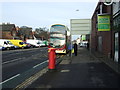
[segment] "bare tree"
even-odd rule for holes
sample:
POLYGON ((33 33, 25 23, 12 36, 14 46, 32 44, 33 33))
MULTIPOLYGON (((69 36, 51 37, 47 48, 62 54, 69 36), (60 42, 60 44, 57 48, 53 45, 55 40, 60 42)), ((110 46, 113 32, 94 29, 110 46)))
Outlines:
POLYGON ((42 40, 45 40, 43 39, 48 40, 48 29, 45 27, 41 28, 40 26, 40 28, 36 28, 35 30, 35 34, 36 38, 38 38, 42 40))

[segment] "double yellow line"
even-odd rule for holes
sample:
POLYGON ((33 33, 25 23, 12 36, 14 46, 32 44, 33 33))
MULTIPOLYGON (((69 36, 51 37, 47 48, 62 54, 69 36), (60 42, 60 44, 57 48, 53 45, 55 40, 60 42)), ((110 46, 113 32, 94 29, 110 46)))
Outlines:
POLYGON ((13 89, 14 90, 19 90, 27 88, 28 86, 40 77, 48 71, 48 67, 47 67, 43 69, 34 75, 27 79, 22 83, 18 85, 18 86, 13 89))

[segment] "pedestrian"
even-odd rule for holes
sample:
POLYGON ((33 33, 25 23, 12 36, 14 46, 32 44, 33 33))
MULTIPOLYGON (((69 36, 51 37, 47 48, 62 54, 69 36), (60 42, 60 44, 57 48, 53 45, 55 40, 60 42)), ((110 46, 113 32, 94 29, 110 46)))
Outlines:
POLYGON ((73 47, 70 43, 68 46, 69 54, 69 56, 71 56, 72 48, 73 47))
POLYGON ((89 51, 89 41, 87 44, 87 48, 89 51))
POLYGON ((74 46, 74 53, 76 57, 77 55, 77 48, 78 50, 77 45, 75 41, 74 46))

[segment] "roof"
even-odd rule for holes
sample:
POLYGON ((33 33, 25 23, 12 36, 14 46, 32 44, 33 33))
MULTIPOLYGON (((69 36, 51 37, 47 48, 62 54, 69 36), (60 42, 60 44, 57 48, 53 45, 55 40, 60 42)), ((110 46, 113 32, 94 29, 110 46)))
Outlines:
POLYGON ((11 31, 14 27, 15 29, 15 24, 1 24, 0 26, 0 30, 5 31, 11 31))

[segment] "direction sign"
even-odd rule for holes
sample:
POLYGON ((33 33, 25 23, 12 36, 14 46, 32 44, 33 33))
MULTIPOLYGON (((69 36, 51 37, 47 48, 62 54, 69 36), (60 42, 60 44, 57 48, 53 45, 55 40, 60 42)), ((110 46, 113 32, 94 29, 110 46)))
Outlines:
POLYGON ((91 19, 71 19, 70 23, 71 25, 71 35, 77 35, 90 34, 91 28, 91 19))

